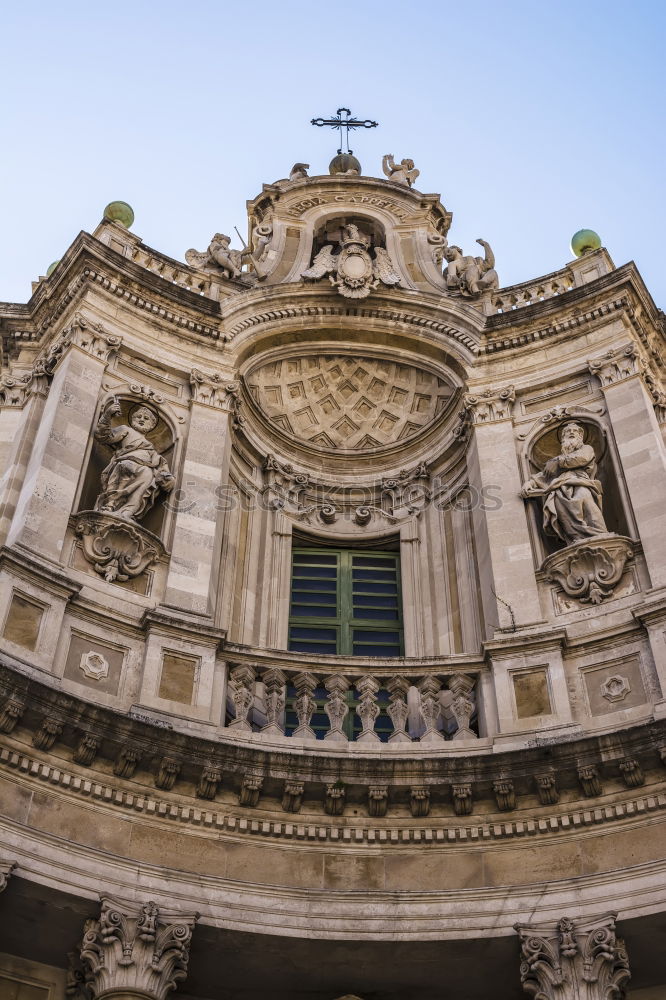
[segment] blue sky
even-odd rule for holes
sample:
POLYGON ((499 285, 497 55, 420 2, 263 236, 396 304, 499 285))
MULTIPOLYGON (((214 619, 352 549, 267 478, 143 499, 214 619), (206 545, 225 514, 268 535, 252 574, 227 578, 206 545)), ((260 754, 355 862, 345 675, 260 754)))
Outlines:
POLYGON ((337 133, 309 126, 311 117, 331 115, 341 105, 380 122, 379 129, 353 134, 351 143, 367 174, 381 175, 382 153, 412 157, 421 171, 418 188, 437 193, 454 216, 450 238, 470 252, 478 235, 492 244, 502 285, 530 279, 563 266, 570 259, 569 238, 580 227, 596 229, 617 265, 634 258, 658 306, 666 307, 666 273, 661 246, 666 228, 664 185, 666 142, 663 118, 666 6, 663 2, 600 0, 546 2, 402 2, 374 0, 235 4, 197 0, 188 2, 38 3, 13 6, 4 16, 0 87, 4 139, 0 170, 4 198, 0 244, 0 300, 27 301, 32 281, 63 253, 81 228, 92 232, 109 200, 129 200, 136 213, 133 229, 147 244, 181 260, 187 247, 205 248, 213 232, 245 231, 245 201, 300 160, 311 163, 311 173, 324 173, 337 147, 337 133))

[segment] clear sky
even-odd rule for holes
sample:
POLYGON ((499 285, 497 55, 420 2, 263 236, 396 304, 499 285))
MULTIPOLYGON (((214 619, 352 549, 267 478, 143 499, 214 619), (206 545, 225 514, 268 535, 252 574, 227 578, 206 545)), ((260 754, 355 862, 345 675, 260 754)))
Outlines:
POLYGON ((204 250, 214 232, 246 231, 245 203, 266 183, 286 176, 295 160, 311 163, 311 173, 324 173, 337 147, 337 133, 309 125, 311 117, 332 115, 340 105, 380 122, 379 129, 355 133, 350 142, 366 173, 381 176, 382 153, 412 157, 421 171, 417 186, 424 192, 438 192, 454 217, 450 237, 470 253, 480 235, 493 245, 502 286, 560 269, 570 257, 570 237, 579 227, 596 229, 617 265, 634 258, 658 306, 666 307, 666 269, 661 246, 666 229, 664 96, 666 3, 661 0, 600 0, 435 2, 431 0, 332 0, 327 4, 289 0, 233 4, 220 0, 26 3, 14 1, 0 22, 3 40, 0 70, 3 146, 0 159, 3 199, 0 250, 0 300, 27 301, 31 282, 61 255, 81 229, 92 232, 109 200, 126 199, 137 214, 133 229, 147 244, 181 260, 188 247, 204 250))

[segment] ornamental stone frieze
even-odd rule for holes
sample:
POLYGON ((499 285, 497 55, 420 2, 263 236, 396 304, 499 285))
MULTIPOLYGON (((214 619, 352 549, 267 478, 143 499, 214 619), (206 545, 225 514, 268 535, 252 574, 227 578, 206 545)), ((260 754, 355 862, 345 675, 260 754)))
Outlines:
POLYGON ((86 921, 81 949, 81 959, 88 971, 88 979, 96 998, 121 998, 134 995, 156 1000, 164 1000, 172 989, 187 976, 190 943, 198 913, 182 913, 164 908, 151 901, 143 904, 102 896, 100 919, 86 921))
POLYGON ((538 1000, 623 1000, 631 975, 624 941, 616 936, 616 913, 606 913, 594 918, 577 918, 563 917, 557 921, 515 924, 521 941, 520 979, 525 991, 538 1000))

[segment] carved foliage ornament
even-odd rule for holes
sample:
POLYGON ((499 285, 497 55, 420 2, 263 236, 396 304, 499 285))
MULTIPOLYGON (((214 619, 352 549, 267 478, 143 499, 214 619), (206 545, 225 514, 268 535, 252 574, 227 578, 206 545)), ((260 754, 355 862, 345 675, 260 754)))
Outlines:
POLYGON ((516 924, 515 928, 521 939, 521 958, 520 975, 524 990, 537 1000, 555 1000, 566 997, 585 997, 589 1000, 623 1000, 630 975, 628 960, 624 942, 616 937, 615 922, 617 914, 609 913, 595 918, 580 921, 565 917, 556 922, 537 924, 516 924))
POLYGON ((400 278, 387 251, 379 246, 374 248, 374 261, 368 251, 370 241, 368 237, 361 233, 355 224, 349 224, 343 227, 339 253, 335 254, 333 244, 327 244, 318 252, 310 268, 302 273, 302 278, 309 280, 317 280, 328 274, 332 284, 342 296, 350 298, 365 298, 381 283, 391 287, 400 284, 400 278))
POLYGON ((114 991, 149 995, 157 1000, 164 1000, 170 990, 186 977, 191 937, 198 914, 179 914, 164 912, 152 901, 140 906, 134 903, 118 901, 110 897, 103 897, 100 918, 86 922, 80 958, 88 970, 95 995, 108 991, 114 991))

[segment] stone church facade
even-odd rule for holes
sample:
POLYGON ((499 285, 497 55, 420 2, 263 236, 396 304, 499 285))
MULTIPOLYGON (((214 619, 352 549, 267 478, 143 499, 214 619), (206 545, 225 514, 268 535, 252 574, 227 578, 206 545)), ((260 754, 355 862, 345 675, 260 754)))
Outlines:
POLYGON ((0 996, 20 1000, 163 1000, 174 987, 183 998, 407 1000, 423 996, 609 1000, 665 997, 666 583, 664 320, 632 263, 617 268, 592 234, 578 238, 578 257, 552 274, 502 289, 489 243, 469 254, 449 241, 452 216, 437 195, 419 192, 413 162, 385 157, 380 180, 344 154, 316 177, 302 163, 248 203, 248 246, 236 251, 223 233, 180 263, 151 248, 132 232, 130 207, 114 202, 93 234, 81 233, 24 304, 0 303, 0 996))

